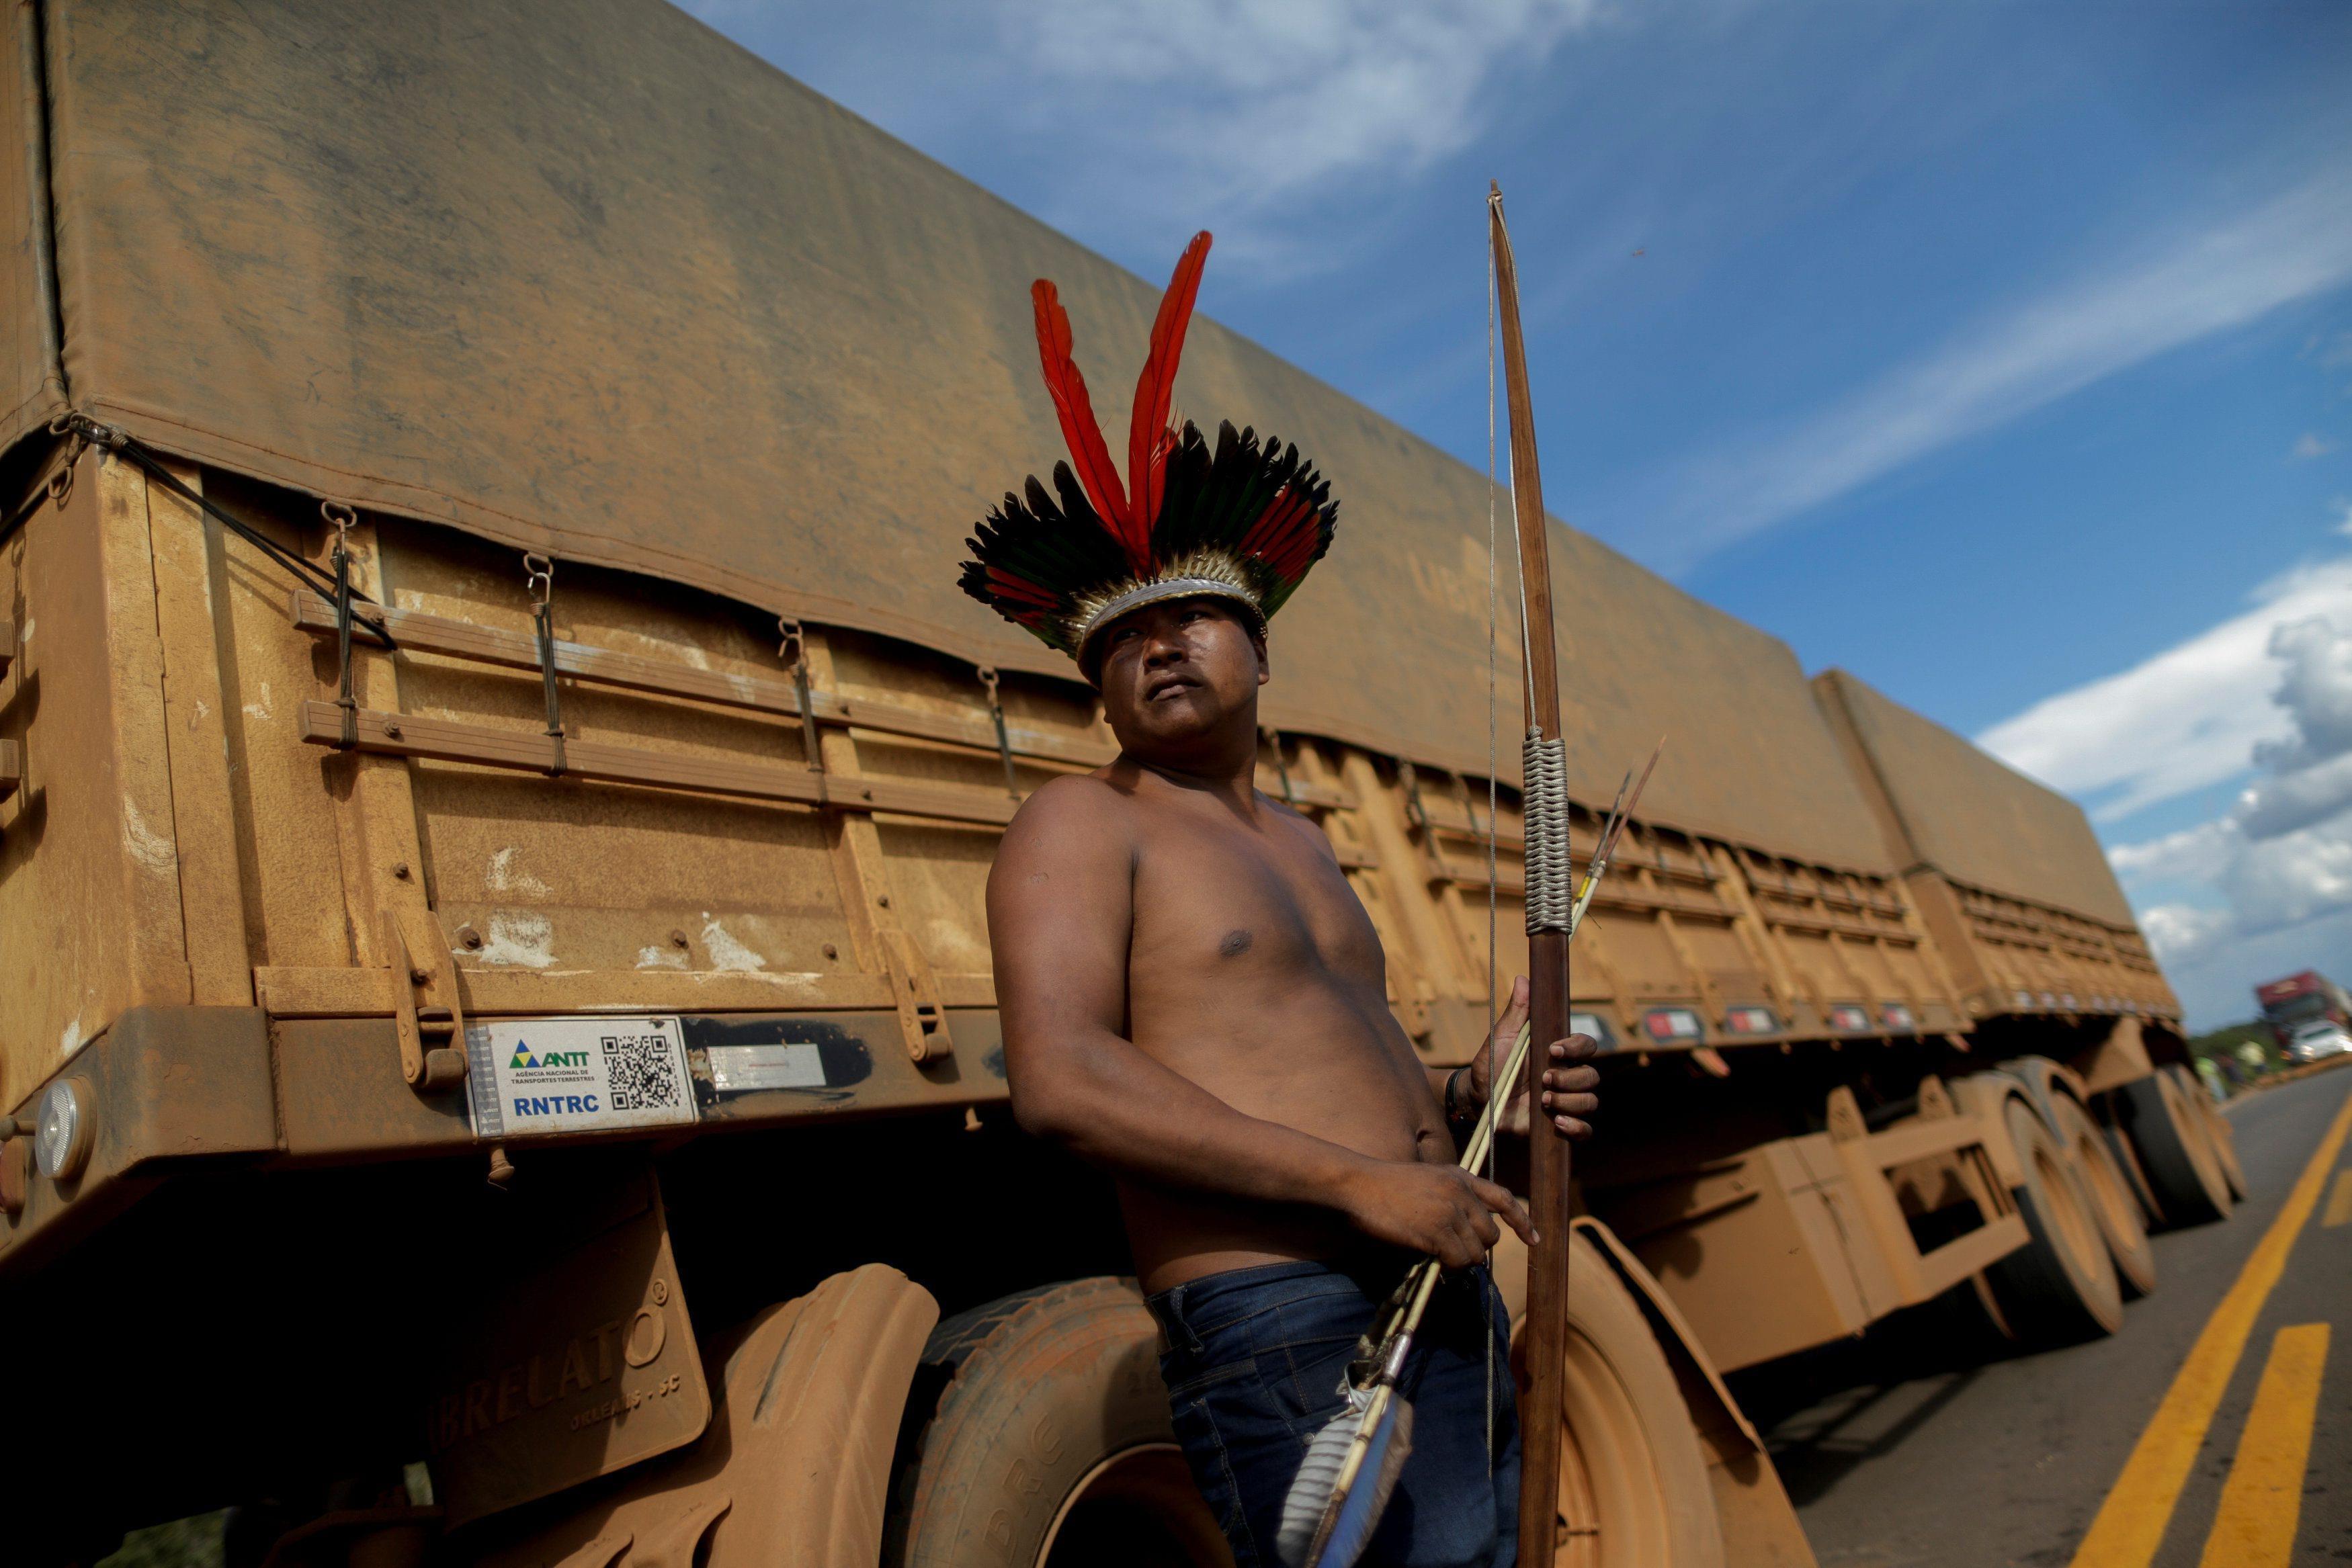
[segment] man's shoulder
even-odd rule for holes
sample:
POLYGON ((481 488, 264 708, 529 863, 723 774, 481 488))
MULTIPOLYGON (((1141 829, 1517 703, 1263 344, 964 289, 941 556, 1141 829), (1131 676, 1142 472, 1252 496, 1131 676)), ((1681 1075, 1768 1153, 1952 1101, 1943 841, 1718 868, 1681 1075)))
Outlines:
POLYGON ((1013 828, 1027 831, 1047 828, 1058 831, 1085 828, 1106 829, 1123 824, 1129 803, 1125 793, 1108 779, 1091 773, 1055 777, 1030 794, 1013 817, 1013 828))

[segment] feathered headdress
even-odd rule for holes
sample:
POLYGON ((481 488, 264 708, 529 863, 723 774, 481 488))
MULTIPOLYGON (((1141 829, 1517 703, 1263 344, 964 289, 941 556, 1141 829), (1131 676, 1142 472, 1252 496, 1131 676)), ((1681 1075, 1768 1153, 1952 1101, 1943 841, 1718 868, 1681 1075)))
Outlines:
POLYGON ((1160 303, 1133 405, 1125 485, 1114 465, 1072 352, 1071 325, 1052 281, 1038 279, 1032 290, 1045 380, 1075 463, 1055 465, 1052 493, 1033 475, 981 524, 961 579, 963 591, 1083 665, 1088 638, 1131 610, 1163 600, 1207 595, 1239 602, 1261 629, 1330 547, 1337 510, 1325 482, 1293 447, 1223 423, 1213 451, 1193 423, 1169 424, 1177 367, 1212 236, 1204 230, 1188 244, 1160 303))

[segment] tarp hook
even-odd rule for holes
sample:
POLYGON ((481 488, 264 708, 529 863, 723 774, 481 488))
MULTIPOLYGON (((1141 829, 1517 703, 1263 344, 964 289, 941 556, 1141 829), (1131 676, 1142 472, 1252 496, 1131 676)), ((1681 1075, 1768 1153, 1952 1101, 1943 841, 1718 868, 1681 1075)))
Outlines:
POLYGON ((781 639, 779 657, 790 666, 793 676, 807 765, 812 771, 822 776, 825 771, 813 696, 804 632, 800 620, 780 615, 778 624, 781 639))
POLYGON ((548 737, 551 744, 551 778, 561 777, 567 769, 566 741, 562 719, 557 653, 551 619, 552 559, 527 550, 521 554, 529 590, 533 601, 533 620, 545 697, 548 737))
POLYGON ((1021 797, 1006 722, 1000 695, 1000 674, 992 664, 982 664, 975 666, 978 677, 984 688, 1009 796, 1016 800, 1021 797))
POLYGON ((339 749, 354 749, 358 740, 353 664, 352 659, 352 612, 348 534, 357 521, 355 509, 346 504, 322 500, 320 510, 322 519, 334 530, 331 551, 339 670, 337 704, 341 716, 339 749))

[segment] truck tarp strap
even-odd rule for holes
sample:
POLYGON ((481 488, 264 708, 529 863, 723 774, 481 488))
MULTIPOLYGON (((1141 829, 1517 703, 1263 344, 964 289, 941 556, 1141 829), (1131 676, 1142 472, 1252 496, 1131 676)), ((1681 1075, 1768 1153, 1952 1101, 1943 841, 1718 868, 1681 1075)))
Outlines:
POLYGON ((561 710, 557 653, 552 629, 551 604, 552 560, 549 558, 525 551, 523 559, 534 601, 533 621, 546 705, 547 732, 553 751, 548 771, 551 777, 562 777, 567 767, 565 738, 561 710))
POLYGON ((782 640, 780 657, 789 662, 792 669, 802 726, 806 765, 822 780, 825 772, 815 711, 803 625, 796 619, 780 616, 778 623, 782 640))
POLYGON ((335 530, 331 555, 336 617, 339 676, 337 705, 341 712, 340 750, 352 750, 357 744, 357 712, 352 650, 352 620, 348 531, 356 516, 350 507, 329 502, 321 504, 321 516, 335 530))
POLYGON ((1400 759, 1398 766, 1398 779, 1404 789, 1406 815, 1410 825, 1426 834, 1431 830, 1424 802, 1422 798, 1416 768, 1410 760, 1400 759))
POLYGON ((1282 749, 1282 738, 1279 731, 1269 727, 1263 729, 1262 733, 1272 752, 1286 804, 1297 809, 1297 802, 1289 771, 1282 749))
POLYGON ((1004 774, 1008 795, 1019 800, 1020 792, 1005 716, 1001 700, 999 673, 992 664, 979 664, 976 671, 985 690, 998 749, 1004 774))
MULTIPOLYGON (((99 423, 81 413, 60 415, 49 427, 53 434, 75 436, 124 456, 161 485, 249 544, 313 590, 326 594, 337 591, 331 575, 291 551, 188 486, 168 469, 153 451, 123 431, 99 423)), ((360 613, 355 622, 385 650, 397 647, 380 620, 360 613)), ((352 591, 352 602, 380 612, 382 607, 367 595, 352 591)))

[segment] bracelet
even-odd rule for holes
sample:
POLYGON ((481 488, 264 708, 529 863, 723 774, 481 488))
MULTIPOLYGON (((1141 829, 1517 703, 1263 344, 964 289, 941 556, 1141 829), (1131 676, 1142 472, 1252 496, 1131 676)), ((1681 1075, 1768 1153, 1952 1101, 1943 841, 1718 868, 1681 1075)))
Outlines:
POLYGON ((1443 1099, 1443 1111, 1448 1122, 1456 1122, 1465 1119, 1468 1113, 1457 1106, 1457 1092, 1462 1073, 1470 1070, 1466 1067, 1454 1069, 1446 1079, 1443 1099))

